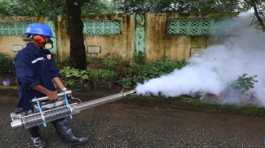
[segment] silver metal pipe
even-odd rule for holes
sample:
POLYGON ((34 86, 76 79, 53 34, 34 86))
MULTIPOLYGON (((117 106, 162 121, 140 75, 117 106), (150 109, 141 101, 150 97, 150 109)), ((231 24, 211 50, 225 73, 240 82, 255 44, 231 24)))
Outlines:
POLYGON ((92 108, 94 108, 94 107, 108 103, 109 103, 122 99, 122 98, 131 94, 133 94, 137 92, 134 90, 130 90, 132 91, 123 92, 116 94, 104 97, 98 99, 85 102, 78 104, 77 103, 74 107, 74 109, 78 110, 78 112, 92 108))
POLYGON ((15 128, 23 126, 23 127, 28 128, 41 125, 45 122, 50 122, 63 118, 79 113, 84 110, 85 110, 101 105, 119 100, 126 96, 136 93, 135 89, 130 91, 124 92, 104 97, 97 99, 79 103, 70 104, 70 108, 66 106, 62 106, 58 107, 48 110, 44 111, 43 114, 45 121, 43 121, 42 115, 40 112, 34 113, 20 117, 14 120, 12 120, 11 125, 12 128, 15 128))

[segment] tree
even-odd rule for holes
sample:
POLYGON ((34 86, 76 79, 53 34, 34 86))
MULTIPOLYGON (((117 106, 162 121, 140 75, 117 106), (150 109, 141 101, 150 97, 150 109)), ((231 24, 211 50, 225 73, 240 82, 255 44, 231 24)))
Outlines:
POLYGON ((230 13, 237 13, 248 10, 251 8, 253 8, 255 16, 260 26, 265 30, 265 4, 264 0, 126 0, 120 1, 122 0, 115 0, 120 2, 120 8, 123 12, 128 13, 139 13, 148 11, 157 12, 176 12, 180 14, 190 14, 205 15, 215 13, 223 14, 230 13))
POLYGON ((68 25, 68 29, 70 36, 70 62, 73 67, 80 69, 86 69, 86 57, 84 41, 83 32, 83 23, 81 19, 81 8, 83 3, 79 0, 66 0, 67 12, 68 25))
MULTIPOLYGON (((82 69, 86 69, 86 55, 84 42, 83 29, 83 23, 81 18, 82 12, 82 5, 83 7, 85 3, 87 7, 93 8, 98 8, 94 6, 99 6, 100 2, 101 1, 89 0, 66 0, 66 13, 68 25, 68 30, 70 38, 70 64, 75 68, 82 69)), ((95 9, 93 10, 96 11, 95 9)))
POLYGON ((257 20, 258 21, 260 26, 261 26, 264 31, 265 29, 265 22, 264 24, 265 17, 265 2, 264 2, 261 0, 245 0, 246 3, 253 8, 255 16, 256 16, 257 20))
POLYGON ((86 58, 84 42, 83 33, 83 24, 81 20, 81 8, 83 3, 82 3, 78 0, 67 0, 63 1, 59 0, 38 0, 40 1, 32 0, 10 0, 9 2, 5 2, 6 7, 1 9, 2 14, 6 15, 33 16, 43 16, 48 17, 52 19, 56 18, 58 15, 67 14, 68 21, 68 30, 70 38, 70 62, 73 67, 81 69, 85 69, 86 67, 86 58))
POLYGON ((68 27, 68 31, 70 38, 70 63, 73 67, 81 69, 86 69, 86 56, 84 43, 83 30, 83 23, 81 19, 82 11, 82 7, 85 6, 87 11, 83 11, 87 13, 95 12, 96 13, 100 11, 106 10, 106 6, 104 4, 102 0, 37 0, 39 1, 33 0, 7 0, 3 1, 0 1, 0 14, 4 15, 19 16, 43 16, 48 17, 54 20, 58 15, 62 15, 67 17, 68 27))
MULTIPOLYGON (((13 15, 40 16, 44 16, 52 18, 56 18, 56 16, 66 14, 68 22, 68 30, 70 37, 70 62, 75 68, 84 69, 86 68, 86 58, 84 42, 83 31, 83 24, 81 18, 81 14, 85 15, 92 12, 97 13, 107 12, 111 12, 112 9, 106 9, 110 7, 106 5, 103 0, 33 0, 6 0, 4 1, 0 1, 0 14, 5 15, 13 15), (82 7, 86 7, 82 14, 82 7)), ((113 4, 117 5, 118 11, 126 13, 141 13, 149 11, 154 12, 176 12, 180 14, 192 14, 205 15, 213 13, 231 13, 243 11, 242 6, 246 8, 253 7, 255 11, 255 15, 260 25, 265 28, 264 22, 265 16, 264 12, 265 8, 265 3, 261 0, 246 0, 242 2, 242 0, 112 0, 113 4)))
POLYGON ((200 15, 212 13, 220 13, 227 12, 231 13, 232 12, 236 12, 239 5, 239 1, 237 0, 126 0, 122 2, 121 1, 121 6, 120 8, 125 12, 131 13, 135 12, 139 13, 140 12, 152 11, 153 12, 176 12, 182 14, 200 14, 200 15))
POLYGON ((64 1, 58 0, 37 0, 39 1, 33 0, 5 0, 2 2, 0 2, 1 7, 0 12, 1 15, 18 16, 43 16, 47 17, 54 18, 64 12, 64 1))

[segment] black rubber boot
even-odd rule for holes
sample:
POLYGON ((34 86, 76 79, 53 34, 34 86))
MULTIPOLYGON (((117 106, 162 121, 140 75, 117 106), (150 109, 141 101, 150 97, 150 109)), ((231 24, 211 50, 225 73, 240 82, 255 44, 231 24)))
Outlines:
POLYGON ((46 146, 45 140, 44 142, 40 137, 31 137, 32 142, 32 146, 35 148, 45 148, 46 146))
POLYGON ((44 148, 46 147, 46 143, 43 139, 42 141, 39 131, 39 127, 33 127, 29 129, 28 128, 29 134, 30 132, 32 142, 32 146, 35 148, 44 148))
POLYGON ((55 127, 58 134, 62 139, 64 141, 68 143, 70 143, 74 145, 78 145, 87 143, 88 142, 88 138, 86 137, 77 137, 73 134, 72 130, 69 125, 70 121, 68 118, 66 118, 64 119, 55 121, 54 124, 55 127))

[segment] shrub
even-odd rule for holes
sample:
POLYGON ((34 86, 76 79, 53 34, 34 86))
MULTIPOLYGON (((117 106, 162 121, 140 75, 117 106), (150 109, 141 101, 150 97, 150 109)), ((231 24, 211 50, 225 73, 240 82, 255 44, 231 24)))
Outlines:
POLYGON ((13 69, 12 64, 12 60, 5 55, 0 53, 0 74, 12 73, 10 72, 14 71, 11 69, 13 69))
POLYGON ((186 63, 183 61, 179 62, 175 62, 168 60, 159 61, 150 63, 142 64, 134 63, 130 64, 119 59, 110 58, 108 59, 96 60, 95 63, 89 63, 95 67, 93 67, 87 70, 79 70, 74 68, 68 67, 64 67, 61 71, 62 76, 65 78, 65 82, 68 86, 77 88, 78 87, 84 87, 88 85, 94 85, 91 87, 95 88, 98 85, 102 85, 109 86, 114 83, 126 88, 135 87, 136 84, 152 78, 158 77, 164 74, 172 72, 175 68, 182 68, 186 63))
POLYGON ((88 70, 88 76, 89 80, 94 81, 113 81, 117 79, 117 73, 112 70, 104 69, 92 69, 88 70))
POLYGON ((250 90, 254 88, 255 84, 259 81, 256 80, 257 78, 256 74, 255 76, 249 76, 248 74, 244 74, 242 75, 236 80, 232 83, 232 87, 233 87, 240 90, 242 93, 246 93, 250 90))
POLYGON ((159 61, 151 63, 143 64, 132 64, 128 69, 126 76, 120 80, 120 84, 124 87, 134 87, 137 83, 141 83, 145 81, 146 80, 161 76, 161 75, 172 72, 174 69, 178 68, 182 68, 186 63, 183 61, 178 62, 174 62, 169 60, 162 60, 164 61, 159 61))
POLYGON ((74 68, 68 67, 64 67, 61 71, 61 73, 64 78, 66 85, 72 87, 76 88, 83 87, 88 83, 97 84, 95 83, 104 82, 113 81, 117 78, 117 74, 114 71, 106 69, 95 69, 83 70, 79 70, 74 68))
POLYGON ((135 63, 140 64, 145 64, 146 62, 146 57, 144 52, 140 51, 136 52, 135 52, 133 56, 133 59, 135 63))
POLYGON ((104 58, 102 61, 103 67, 106 69, 113 70, 117 68, 117 66, 121 64, 122 63, 122 59, 119 57, 114 57, 110 58, 104 58))

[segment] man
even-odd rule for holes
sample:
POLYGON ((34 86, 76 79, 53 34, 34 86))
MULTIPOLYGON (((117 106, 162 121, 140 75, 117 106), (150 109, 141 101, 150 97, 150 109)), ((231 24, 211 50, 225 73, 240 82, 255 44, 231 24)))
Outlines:
MULTIPOLYGON (((15 63, 16 75, 19 87, 19 101, 18 106, 19 110, 25 112, 29 112, 33 110, 33 105, 31 102, 32 98, 39 97, 48 96, 49 100, 57 100, 57 90, 62 91, 67 91, 64 85, 59 77, 59 71, 56 67, 53 59, 50 52, 45 48, 48 48, 48 45, 52 45, 52 40, 53 34, 51 29, 48 25, 40 23, 33 23, 28 26, 25 33, 26 37, 27 43, 26 47, 19 51, 15 59, 15 63)), ((65 141, 74 144, 81 144, 86 142, 89 140, 85 137, 79 138, 73 135, 71 128, 69 126, 69 118, 64 118, 66 119, 61 119, 54 122, 53 123, 59 136, 65 141)), ((29 129, 34 147, 39 148, 45 148, 45 142, 41 139, 39 131, 39 127, 34 127, 29 129)))

